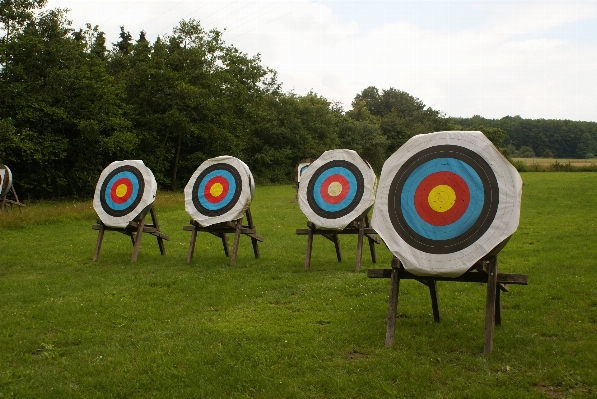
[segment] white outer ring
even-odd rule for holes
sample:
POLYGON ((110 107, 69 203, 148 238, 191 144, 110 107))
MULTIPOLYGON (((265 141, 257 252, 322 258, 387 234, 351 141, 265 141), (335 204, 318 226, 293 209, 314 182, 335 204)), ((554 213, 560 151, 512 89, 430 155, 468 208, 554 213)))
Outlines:
POLYGON ((11 171, 8 166, 4 165, 3 166, 2 170, 1 168, 0 170, 3 175, 2 178, 2 184, 0 184, 0 194, 1 196, 4 192, 4 186, 6 185, 5 191, 8 193, 10 190, 13 184, 12 179, 12 175, 11 171), (4 182, 8 181, 8 183, 4 182))
POLYGON ((234 157, 225 155, 209 159, 202 163, 193 174, 187 184, 184 190, 185 196, 185 209, 191 218, 204 227, 223 222, 233 221, 242 218, 252 202, 255 186, 254 180, 249 168, 244 162, 234 157), (231 165, 238 171, 241 178, 241 193, 235 205, 227 212, 219 216, 208 216, 203 214, 195 207, 192 197, 192 192, 196 181, 201 173, 210 166, 219 163, 223 163, 231 165))
POLYGON ((155 199, 157 191, 157 183, 153 174, 149 168, 147 168, 141 160, 125 160, 123 161, 115 161, 108 165, 102 172, 97 183, 94 196, 93 206, 100 220, 107 226, 123 228, 128 226, 131 221, 138 221, 148 212, 155 199), (100 198, 101 187, 110 172, 111 172, 119 166, 132 166, 139 170, 143 176, 145 188, 142 194, 142 198, 138 205, 129 213, 123 216, 117 217, 107 214, 101 205, 100 198))
POLYGON ((519 222, 522 188, 522 181, 517 171, 510 163, 481 132, 461 131, 447 131, 414 136, 390 157, 383 166, 372 219, 372 226, 384 241, 390 250, 402 263, 407 270, 417 275, 435 275, 453 277, 463 274, 479 260, 516 231, 519 222), (390 185, 396 174, 405 162, 422 150, 438 145, 456 145, 472 150, 484 159, 494 171, 499 186, 499 204, 494 220, 488 230, 476 241, 468 247, 450 254, 431 254, 412 247, 401 238, 395 230, 388 215, 388 202, 390 185))
POLYGON ((377 183, 377 178, 369 163, 362 159, 356 151, 345 149, 337 149, 324 152, 320 157, 310 164, 303 174, 301 179, 303 183, 299 185, 299 206, 309 221, 315 224, 316 228, 326 229, 341 230, 364 213, 368 211, 375 201, 375 194, 377 183), (363 173, 364 189, 362 199, 355 209, 345 216, 335 219, 324 218, 316 214, 309 205, 307 198, 307 190, 309 182, 313 175, 320 167, 329 162, 338 160, 344 160, 349 162, 356 166, 363 173))

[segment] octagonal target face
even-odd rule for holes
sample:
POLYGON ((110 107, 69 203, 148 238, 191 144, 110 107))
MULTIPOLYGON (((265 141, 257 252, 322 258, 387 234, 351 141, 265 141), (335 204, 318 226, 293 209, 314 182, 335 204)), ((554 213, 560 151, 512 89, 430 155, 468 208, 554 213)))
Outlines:
POLYGON ((12 174, 10 169, 5 165, 0 165, 0 195, 2 195, 8 192, 12 186, 12 174))
POLYGON ((254 184, 253 177, 247 165, 238 159, 230 156, 221 156, 205 161, 194 173, 185 188, 185 207, 188 214, 202 226, 207 226, 218 223, 236 220, 242 217, 250 205, 253 196, 254 184))
POLYGON ((94 199, 94 208, 104 224, 115 227, 125 227, 132 221, 141 219, 152 205, 156 195, 157 184, 151 171, 140 161, 118 161, 112 163, 103 171, 97 184, 94 199))
POLYGON ((369 209, 373 204, 375 198, 376 176, 369 164, 360 157, 354 150, 332 150, 324 153, 305 170, 299 189, 299 204, 305 216, 319 228, 330 229, 342 229, 369 209))
POLYGON ((402 262, 407 269, 416 274, 456 276, 461 274, 511 235, 518 227, 522 181, 516 170, 499 152, 481 132, 439 132, 426 135, 415 136, 386 161, 382 171, 372 224, 391 250, 402 262))

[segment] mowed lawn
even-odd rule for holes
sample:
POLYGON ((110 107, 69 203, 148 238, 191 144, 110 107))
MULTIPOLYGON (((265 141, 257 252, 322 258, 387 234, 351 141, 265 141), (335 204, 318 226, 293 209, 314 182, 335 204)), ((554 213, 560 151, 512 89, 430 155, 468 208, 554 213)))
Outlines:
POLYGON ((332 242, 315 237, 311 270, 304 271, 306 237, 293 233, 306 224, 290 186, 257 187, 252 210, 258 233, 265 237, 260 259, 253 259, 249 238, 242 238, 237 264, 230 267, 217 238, 200 233, 193 263, 186 265, 190 233, 181 229, 188 221, 182 194, 158 192, 157 211, 163 231, 171 236, 165 256, 160 256, 154 237, 144 235, 138 262, 130 263, 132 247, 128 237, 107 231, 99 261, 91 261, 98 232, 90 230, 95 218, 90 203, 38 204, 0 216, 0 398, 147 398, 393 398, 506 398, 597 397, 597 173, 523 173, 522 219, 518 230, 500 256, 500 271, 529 274, 529 286, 511 286, 511 292, 503 294, 503 326, 496 327, 493 354, 482 356, 486 286, 482 284, 438 282, 442 323, 433 323, 427 287, 411 280, 401 283, 395 346, 384 348, 389 280, 366 278, 367 268, 390 266, 391 254, 383 245, 378 246, 379 261, 376 265, 365 255, 361 273, 354 273, 356 238, 342 236, 345 261, 337 263, 332 242))

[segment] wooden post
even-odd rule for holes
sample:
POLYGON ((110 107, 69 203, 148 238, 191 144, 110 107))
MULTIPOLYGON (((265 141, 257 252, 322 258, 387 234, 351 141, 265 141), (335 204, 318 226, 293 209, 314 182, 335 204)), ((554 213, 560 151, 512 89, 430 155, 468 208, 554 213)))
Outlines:
POLYGON ((309 270, 312 250, 313 238, 313 232, 311 228, 308 229, 307 240, 306 256, 305 263, 305 270, 309 270))
MULTIPOLYGON (((375 246, 376 242, 369 234, 367 237, 369 244, 370 252, 372 260, 373 263, 377 263, 377 260, 375 246)), ((367 228, 371 228, 370 222, 367 214, 366 213, 365 218, 365 227, 367 228)))
POLYGON ((98 219, 99 229, 98 237, 94 254, 93 261, 97 261, 98 260, 102 242, 103 241, 104 231, 104 224, 99 220, 98 219))
MULTIPOLYGON (((255 237, 251 237, 252 244, 254 253, 256 259, 260 257, 259 249, 258 245, 258 241, 255 237)), ((246 214, 248 226, 251 229, 255 229, 255 227, 253 223, 253 220, 250 208, 248 208, 246 214)))
POLYGON ((495 321, 496 305, 496 297, 498 288, 497 281, 497 257, 494 257, 488 261, 487 275, 488 275, 487 285, 486 308, 485 333, 484 338, 484 355, 488 355, 492 352, 493 346, 493 337, 495 321))
POLYGON ((357 247, 356 264, 355 271, 358 272, 361 270, 361 263, 363 244, 364 232, 364 228, 365 222, 363 217, 362 219, 358 221, 358 226, 357 247))
POLYGON ((433 313, 435 323, 436 322, 441 322, 441 318, 439 309, 438 296, 437 283, 435 279, 430 279, 432 280, 428 280, 428 285, 430 293, 433 313))
POLYGON ((233 246, 232 255, 230 260, 230 264, 233 265, 237 262, 236 261, 237 253, 239 244, 242 225, 242 218, 238 220, 237 219, 236 223, 234 239, 233 246))
POLYGON ((335 245, 336 254, 337 256, 338 262, 342 262, 342 256, 340 244, 340 238, 338 234, 333 234, 333 241, 335 245))
POLYGON ((387 325, 385 347, 391 347, 394 343, 398 301, 400 278, 400 273, 399 269, 400 263, 395 256, 392 260, 392 264, 391 279, 388 304, 387 325))
POLYGON ((140 246, 143 230, 145 223, 145 218, 143 218, 138 222, 138 226, 135 234, 135 238, 134 242, 133 251, 131 259, 132 262, 136 262, 140 250, 140 246))
MULTIPOLYGON (((196 241, 197 234, 197 230, 193 224, 193 228, 191 231, 191 235, 189 248, 187 256, 187 264, 190 264, 192 260, 194 253, 196 241)), ((191 221, 191 225, 193 223, 192 219, 191 221)))

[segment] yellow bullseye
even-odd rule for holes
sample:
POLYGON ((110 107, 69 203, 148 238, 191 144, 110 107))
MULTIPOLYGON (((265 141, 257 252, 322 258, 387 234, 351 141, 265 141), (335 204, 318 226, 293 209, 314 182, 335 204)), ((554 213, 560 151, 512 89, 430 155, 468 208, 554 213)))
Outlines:
POLYGON ((451 209, 454 205, 456 201, 456 193, 450 186, 446 185, 438 185, 431 190, 428 196, 428 201, 429 205, 434 211, 439 212, 445 212, 451 209))
POLYGON ((341 194, 342 190, 343 187, 341 183, 337 182, 332 182, 328 187, 328 194, 333 197, 335 197, 341 194))
POLYGON ((127 193, 128 190, 126 185, 124 184, 120 184, 116 189, 115 194, 116 192, 116 196, 120 198, 124 197, 127 193))
POLYGON ((210 193, 213 197, 217 197, 221 195, 224 190, 224 188, 222 184, 220 183, 216 183, 212 185, 210 189, 210 193))

